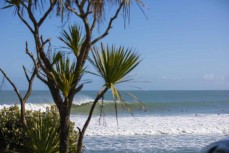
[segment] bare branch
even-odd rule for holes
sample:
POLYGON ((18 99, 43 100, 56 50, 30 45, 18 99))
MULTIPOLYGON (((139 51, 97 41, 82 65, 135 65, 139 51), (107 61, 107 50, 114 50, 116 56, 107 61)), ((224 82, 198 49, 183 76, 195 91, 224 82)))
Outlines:
POLYGON ((28 2, 27 12, 29 17, 33 24, 35 29, 33 30, 36 31, 36 30, 38 27, 37 28, 38 25, 36 20, 33 14, 32 9, 32 1, 30 0, 28 2))
POLYGON ((0 91, 3 87, 4 81, 5 81, 5 77, 4 76, 1 82, 0 89, 0 91))
POLYGON ((23 68, 27 81, 29 82, 30 78, 29 80, 29 77, 27 73, 27 70, 24 65, 23 68))
POLYGON ((75 2, 78 8, 81 7, 81 6, 78 0, 75 0, 75 2))
POLYGON ((27 21, 24 19, 20 13, 20 10, 19 7, 17 13, 22 22, 26 25, 31 32, 32 33, 34 34, 34 31, 27 21))
POLYGON ((97 17, 94 13, 94 17, 90 30, 93 31, 96 25, 97 19, 97 17))
POLYGON ((55 5, 57 2, 57 0, 53 1, 55 2, 50 1, 50 6, 48 10, 44 13, 43 17, 39 20, 38 25, 38 27, 40 27, 50 13, 53 9, 55 5))
POLYGON ((67 4, 67 9, 72 12, 77 16, 80 17, 80 14, 74 9, 68 5, 67 4))
POLYGON ((51 41, 51 37, 50 39, 45 39, 47 40, 43 41, 43 36, 41 34, 41 38, 42 46, 43 48, 47 43, 51 41))
POLYGON ((48 84, 48 81, 40 75, 43 75, 39 73, 41 72, 39 72, 38 71, 37 76, 43 83, 48 84))
POLYGON ((2 73, 7 80, 11 85, 16 93, 20 101, 22 101, 21 93, 20 92, 17 88, 16 86, 7 75, 0 67, 1 74, 2 73))
POLYGON ((34 69, 32 74, 29 80, 28 81, 29 85, 26 93, 24 97, 23 96, 23 101, 25 101, 25 103, 28 99, 32 91, 32 84, 34 79, 36 75, 36 70, 34 69))
POLYGON ((112 18, 111 17, 108 25, 107 28, 104 33, 92 41, 91 44, 93 45, 101 39, 108 35, 109 31, 112 27, 113 21, 117 18, 119 13, 120 13, 120 11, 124 4, 124 2, 122 2, 117 10, 115 14, 112 18))
POLYGON ((33 55, 29 50, 28 48, 28 44, 26 41, 26 55, 27 53, 32 60, 34 64, 34 68, 35 66, 34 71, 36 72, 37 76, 40 80, 46 84, 47 84, 47 80, 44 79, 40 74, 39 70, 39 66, 35 59, 33 55))
POLYGON ((86 11, 86 16, 92 13, 92 11, 90 11, 91 3, 88 3, 88 5, 86 11))
POLYGON ((78 126, 77 128, 79 133, 81 133, 81 130, 78 126))
POLYGON ((87 0, 82 0, 81 4, 80 4, 83 8, 87 0))
POLYGON ((76 5, 77 5, 81 15, 80 18, 82 19, 84 26, 86 35, 83 43, 81 48, 79 56, 77 58, 77 62, 76 71, 80 70, 82 67, 86 59, 90 49, 91 45, 91 35, 92 33, 90 24, 87 17, 87 12, 85 13, 83 8, 82 5, 80 5, 78 1, 76 1, 76 5))
POLYGON ((28 47, 28 43, 26 41, 26 55, 27 53, 32 60, 35 66, 35 68, 38 72, 38 69, 36 61, 33 55, 29 50, 28 47))

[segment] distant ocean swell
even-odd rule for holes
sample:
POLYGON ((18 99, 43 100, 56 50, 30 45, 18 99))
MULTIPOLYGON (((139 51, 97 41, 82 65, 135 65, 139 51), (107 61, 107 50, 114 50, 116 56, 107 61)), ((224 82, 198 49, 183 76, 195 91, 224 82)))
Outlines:
MULTIPOLYGON (((177 135, 184 134, 201 135, 214 134, 221 135, 225 135, 229 136, 229 114, 227 113, 216 114, 204 113, 205 114, 189 113, 185 112, 176 114, 177 113, 158 115, 160 114, 153 114, 141 111, 141 113, 135 113, 134 111, 134 116, 131 116, 128 112, 125 116, 121 113, 117 120, 115 115, 110 115, 105 109, 106 116, 99 117, 100 107, 98 106, 94 117, 93 118, 87 131, 87 135, 94 136, 102 136, 121 135, 125 136, 138 135, 177 135)), ((72 113, 71 120, 76 122, 76 126, 81 127, 86 119, 86 115, 90 108, 91 103, 83 103, 81 104, 74 104, 72 110, 76 113, 72 113)), ((25 105, 27 110, 37 110, 46 111, 46 107, 50 107, 50 104, 33 104, 29 103, 25 105)), ((112 102, 105 102, 105 107, 109 107, 114 113, 114 107, 112 102)), ((0 105, 0 109, 11 106, 12 105, 0 105)), ((132 104, 131 107, 135 107, 136 104, 132 104)), ((156 105, 151 105, 152 108, 156 105)))
MULTIPOLYGON (((103 103, 100 100, 95 110, 93 119, 90 125, 94 129, 89 129, 87 133, 89 135, 158 135, 196 134, 214 134, 228 135, 229 133, 229 91, 138 91, 134 91, 136 96, 144 102, 142 103, 130 102, 130 99, 127 101, 134 115, 133 117, 119 102, 118 104, 118 127, 115 115, 115 107, 111 95, 106 97, 103 103), (100 117, 102 103, 104 113, 102 117, 100 117)), ((77 126, 82 126, 90 109, 93 98, 96 93, 95 91, 87 91, 76 97, 73 103, 71 115, 73 121, 75 121, 77 126)), ((51 100, 50 94, 46 91, 37 91, 26 105, 26 110, 37 110, 46 111, 46 108, 54 104, 51 100), (44 101, 40 98, 42 97, 44 101)), ((14 92, 2 91, 4 92, 0 92, 0 109, 14 105, 12 101, 16 101, 17 97, 13 99, 14 92)))
MULTIPOLYGON (((216 102, 146 102, 142 103, 132 102, 127 102, 127 104, 130 109, 133 113, 133 114, 142 115, 150 115, 148 114, 157 115, 170 115, 201 114, 229 114, 229 110, 227 109, 229 105, 227 101, 221 101, 216 102)), ((91 107, 91 105, 93 101, 92 99, 82 99, 73 102, 72 110, 71 114, 83 114, 87 115, 91 107)), ((104 100, 106 101, 99 101, 95 110, 95 114, 99 114, 101 110, 102 106, 106 114, 113 115, 115 111, 115 106, 114 101, 108 100, 110 101, 104 100)), ((54 103, 50 102, 48 103, 26 103, 26 109, 29 110, 37 110, 46 111, 46 107, 51 107, 49 106, 54 105, 54 103)), ((127 109, 124 105, 118 102, 117 101, 117 105, 119 113, 123 114, 127 114, 129 113, 127 109)), ((0 110, 4 107, 8 107, 16 104, 2 104, 1 106, 0 104, 0 110)), ((19 103, 15 103, 20 106, 19 103)))

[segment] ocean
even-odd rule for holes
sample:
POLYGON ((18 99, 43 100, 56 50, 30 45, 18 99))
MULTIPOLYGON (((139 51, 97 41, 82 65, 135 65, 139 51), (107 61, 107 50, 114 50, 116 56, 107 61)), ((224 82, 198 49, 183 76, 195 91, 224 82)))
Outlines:
MULTIPOLYGON (((99 102, 96 108, 91 122, 86 132, 86 136, 84 142, 85 147, 84 150, 85 153, 168 153, 199 153, 203 147, 215 141, 227 138, 229 137, 229 90, 191 90, 179 91, 175 90, 167 91, 149 91, 139 90, 137 91, 123 91, 121 92, 129 109, 118 103, 118 115, 116 118, 115 106, 110 92, 107 93, 103 101, 99 102), (130 93, 136 96, 134 98, 129 96, 130 93)), ((77 127, 82 127, 90 108, 92 102, 96 95, 97 91, 82 91, 75 97, 70 119, 75 122, 77 127)), ((54 103, 48 91, 34 91, 25 108, 35 110, 41 110, 45 111, 47 107, 54 103)), ((18 104, 18 100, 14 91, 0 91, 0 109, 3 107, 8 107, 14 104, 18 104)))

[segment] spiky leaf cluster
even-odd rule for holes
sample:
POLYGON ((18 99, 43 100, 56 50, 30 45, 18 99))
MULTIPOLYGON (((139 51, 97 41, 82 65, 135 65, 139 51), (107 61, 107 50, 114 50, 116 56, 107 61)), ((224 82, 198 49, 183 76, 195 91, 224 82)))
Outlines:
POLYGON ((73 52, 76 57, 78 57, 79 53, 80 50, 82 45, 83 39, 82 35, 80 31, 80 28, 76 26, 70 26, 69 28, 69 32, 68 32, 65 30, 64 29, 61 33, 61 36, 58 38, 67 46, 63 48, 69 48, 71 52, 73 52))
POLYGON ((131 112, 127 104, 124 100, 121 94, 115 85, 120 83, 129 81, 129 79, 125 79, 125 78, 139 63, 139 55, 135 52, 134 52, 130 49, 126 49, 122 47, 117 48, 113 46, 111 47, 107 46, 105 49, 101 43, 101 51, 100 53, 99 49, 94 47, 93 50, 92 54, 92 58, 89 58, 90 63, 95 67, 97 71, 97 75, 101 77, 104 80, 106 88, 111 89, 112 93, 115 103, 116 117, 117 115, 117 106, 116 102, 120 102, 131 112))
POLYGON ((126 49, 122 47, 117 48, 113 46, 111 47, 107 46, 105 49, 103 45, 101 45, 101 53, 100 53, 98 48, 94 47, 92 52, 93 58, 89 58, 89 60, 94 67, 95 67, 97 71, 99 76, 103 78, 105 83, 106 87, 109 88, 114 85, 119 83, 129 81, 124 79, 126 75, 130 73, 139 63, 139 55, 131 50, 132 49, 126 49))
POLYGON ((76 71, 76 63, 75 61, 71 62, 69 57, 67 57, 63 54, 65 53, 58 52, 57 54, 54 54, 53 61, 54 61, 53 66, 52 72, 55 83, 62 92, 65 97, 68 97, 70 91, 75 89, 79 78, 79 76, 83 74, 83 71, 76 71))

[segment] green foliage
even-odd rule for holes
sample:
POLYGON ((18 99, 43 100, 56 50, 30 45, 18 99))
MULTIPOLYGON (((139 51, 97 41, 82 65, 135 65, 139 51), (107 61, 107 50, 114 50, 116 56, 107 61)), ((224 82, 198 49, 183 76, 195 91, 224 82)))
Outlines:
POLYGON ((134 52, 130 49, 124 49, 124 47, 115 48, 114 46, 104 48, 102 44, 101 45, 101 54, 98 49, 94 47, 92 52, 93 58, 89 58, 90 63, 95 67, 98 73, 96 75, 100 76, 104 81, 105 83, 106 88, 111 89, 112 93, 115 103, 116 117, 117 115, 117 106, 116 102, 118 101, 125 105, 127 109, 131 112, 126 102, 125 102, 117 88, 116 89, 115 84, 126 82, 131 80, 127 79, 123 79, 139 64, 139 55, 134 52))
POLYGON ((4 108, 1 110, 0 111, 0 150, 6 150, 15 151, 16 148, 20 148, 21 142, 23 141, 22 136, 22 125, 20 121, 20 111, 18 107, 17 106, 13 106, 9 108, 4 108))
MULTIPOLYGON (((0 117, 0 149, 8 152, 12 151, 14 152, 29 153, 33 152, 34 153, 54 153, 58 152, 59 148, 59 116, 58 112, 54 106, 49 110, 48 108, 46 112, 34 111, 35 112, 30 111, 26 111, 26 116, 28 127, 24 128, 24 131, 20 121, 20 112, 18 106, 14 106, 9 108, 1 110, 0 111, 1 116, 0 117)), ((70 129, 70 134, 69 138, 70 144, 70 152, 72 153, 76 151, 76 145, 78 134, 74 129, 74 124, 75 123, 71 122, 70 129)))
POLYGON ((93 11, 93 15, 97 17, 99 20, 103 20, 107 19, 105 17, 107 9, 111 9, 111 7, 118 6, 122 4, 123 5, 122 10, 123 8, 123 15, 124 19, 130 17, 130 8, 131 4, 136 4, 141 9, 145 6, 142 0, 91 0, 91 8, 93 11))
POLYGON ((124 77, 134 69, 139 63, 139 55, 138 55, 134 52, 133 52, 129 49, 124 49, 123 47, 115 48, 113 45, 110 49, 109 47, 105 48, 101 44, 101 54, 97 48, 93 48, 93 59, 89 58, 89 60, 96 69, 98 73, 99 76, 103 78, 107 88, 110 88, 115 84, 128 81, 129 80, 124 80, 124 77))
POLYGON ((53 61, 55 61, 55 63, 53 63, 53 68, 52 70, 53 78, 55 82, 58 87, 62 92, 65 97, 69 97, 68 96, 71 90, 75 89, 78 82, 79 76, 83 74, 83 71, 78 72, 76 69, 76 62, 71 62, 69 58, 62 55, 61 54, 59 51, 53 58, 53 61))
MULTIPOLYGON (((76 67, 76 62, 75 60, 71 62, 69 57, 67 56, 65 52, 63 52, 59 51, 53 55, 52 61, 52 65, 53 67, 52 72, 53 76, 52 77, 58 87, 62 92, 65 97, 68 97, 69 93, 76 88, 77 85, 79 80, 83 74, 84 73, 84 69, 79 71, 76 67)), ((68 32, 64 30, 59 38, 67 47, 64 47, 70 49, 74 54, 76 58, 78 57, 81 47, 83 40, 83 39, 80 32, 79 27, 75 26, 71 26, 70 28, 69 26, 69 34, 68 32)))
POLYGON ((83 40, 82 36, 80 32, 80 28, 76 26, 72 26, 70 27, 69 28, 69 33, 65 30, 64 29, 61 33, 61 36, 58 38, 68 47, 64 47, 69 49, 76 55, 74 56, 78 57, 82 44, 83 40))

